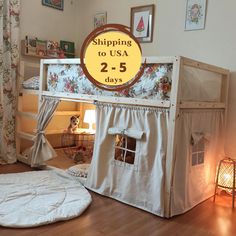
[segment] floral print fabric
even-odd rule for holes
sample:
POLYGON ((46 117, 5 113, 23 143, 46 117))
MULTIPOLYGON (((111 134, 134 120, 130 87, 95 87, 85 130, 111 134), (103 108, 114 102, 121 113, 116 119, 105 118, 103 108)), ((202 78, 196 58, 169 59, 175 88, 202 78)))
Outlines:
POLYGON ((171 86, 172 64, 148 64, 141 78, 132 86, 128 89, 118 92, 112 92, 104 90, 99 89, 94 85, 87 79, 79 65, 63 65, 60 64, 56 65, 49 65, 48 68, 47 81, 48 91, 55 92, 62 92, 83 94, 94 95, 111 96, 120 97, 128 97, 146 99, 156 99, 168 100, 170 94, 171 86))
POLYGON ((16 161, 15 128, 15 120, 16 98, 16 70, 18 62, 19 57, 18 53, 19 45, 18 46, 19 40, 19 20, 20 0, 0 0, 0 163, 4 162, 7 163, 12 163, 16 161))

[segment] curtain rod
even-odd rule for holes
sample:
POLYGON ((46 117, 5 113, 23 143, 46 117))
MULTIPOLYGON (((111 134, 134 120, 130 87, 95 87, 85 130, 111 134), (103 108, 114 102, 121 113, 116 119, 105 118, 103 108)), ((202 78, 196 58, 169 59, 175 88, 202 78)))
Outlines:
POLYGON ((60 98, 60 101, 65 101, 78 102, 85 103, 94 104, 94 101, 90 101, 77 99, 61 98, 60 98))
POLYGON ((97 101, 95 100, 91 101, 87 100, 77 99, 63 98, 59 98, 58 96, 54 96, 42 95, 42 97, 48 97, 56 99, 56 98, 60 100, 61 101, 66 101, 77 102, 86 103, 93 104, 97 101))

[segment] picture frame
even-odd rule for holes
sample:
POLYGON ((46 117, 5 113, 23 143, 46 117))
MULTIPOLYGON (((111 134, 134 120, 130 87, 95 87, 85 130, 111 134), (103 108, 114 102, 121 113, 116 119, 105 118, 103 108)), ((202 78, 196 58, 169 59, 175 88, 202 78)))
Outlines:
POLYGON ((27 35, 25 37, 25 54, 28 55, 34 55, 32 56, 36 55, 36 42, 38 39, 38 38, 33 36, 27 35))
POLYGON ((133 7, 131 9, 131 14, 130 21, 131 33, 137 38, 140 43, 149 43, 153 41, 153 37, 154 17, 154 12, 155 6, 156 5, 153 4, 149 5, 133 7))
POLYGON ((107 24, 107 12, 101 12, 94 15, 94 29, 104 25, 107 24))
POLYGON ((41 56, 39 57, 43 57, 47 56, 47 40, 37 39, 36 40, 36 55, 41 56))
POLYGON ((58 41, 48 40, 47 41, 47 56, 52 57, 56 57, 54 58, 58 57, 59 47, 59 43, 58 41))
POLYGON ((75 46, 74 42, 67 41, 61 40, 60 43, 60 49, 63 50, 64 54, 66 58, 74 58, 75 54, 75 46))
POLYGON ((187 0, 186 5, 185 27, 185 31, 197 30, 201 30, 205 28, 206 11, 207 5, 207 0, 187 0))
POLYGON ((54 8, 60 10, 62 10, 63 12, 64 6, 64 0, 42 0, 42 5, 43 5, 54 8))

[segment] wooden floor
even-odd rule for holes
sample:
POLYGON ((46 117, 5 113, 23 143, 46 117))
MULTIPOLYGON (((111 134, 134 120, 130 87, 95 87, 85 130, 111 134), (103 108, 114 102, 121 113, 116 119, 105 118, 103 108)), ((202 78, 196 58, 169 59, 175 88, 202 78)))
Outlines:
MULTIPOLYGON (((104 235, 111 236, 150 236, 169 236, 173 235, 178 236, 200 236, 217 235, 221 236, 236 235, 236 208, 233 212, 231 208, 231 199, 226 196, 218 196, 214 204, 211 198, 183 215, 177 216, 170 219, 164 219, 127 205, 121 203, 115 200, 101 196, 92 192, 91 193, 93 200, 90 206, 80 217, 67 221, 60 222, 35 228, 23 229, 15 229, 0 227, 0 236, 72 236, 100 236, 104 235)), ((0 173, 7 173, 29 171, 33 169, 21 163, 16 163, 18 164, 0 166, 0 173)))
POLYGON ((63 150, 64 149, 57 149, 56 151, 58 156, 48 161, 47 160, 47 165, 53 166, 58 168, 65 169, 66 169, 74 165, 76 165, 76 164, 73 160, 73 159, 67 156, 66 155, 63 150))

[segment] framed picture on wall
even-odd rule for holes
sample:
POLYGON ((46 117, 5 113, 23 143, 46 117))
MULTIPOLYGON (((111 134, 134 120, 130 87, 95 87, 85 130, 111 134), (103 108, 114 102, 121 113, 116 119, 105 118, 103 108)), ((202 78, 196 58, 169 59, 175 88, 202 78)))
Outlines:
POLYGON ((152 42, 153 38, 153 34, 154 14, 154 9, 155 5, 153 4, 151 5, 150 5, 134 7, 131 8, 131 21, 130 23, 131 27, 131 31, 134 36, 140 41, 138 42, 145 43, 152 42))
POLYGON ((75 46, 74 42, 72 42, 61 40, 60 43, 60 47, 63 51, 66 58, 74 58, 75 54, 75 46))
POLYGON ((102 13, 97 13, 94 17, 94 29, 101 26, 106 24, 107 22, 107 13, 105 12, 100 12, 102 13))
POLYGON ((42 0, 42 5, 48 6, 59 10, 63 10, 64 6, 64 0, 42 0))
POLYGON ((191 30, 200 30, 205 28, 206 9, 207 1, 208 0, 187 0, 186 10, 185 25, 185 29, 186 31, 191 30))

